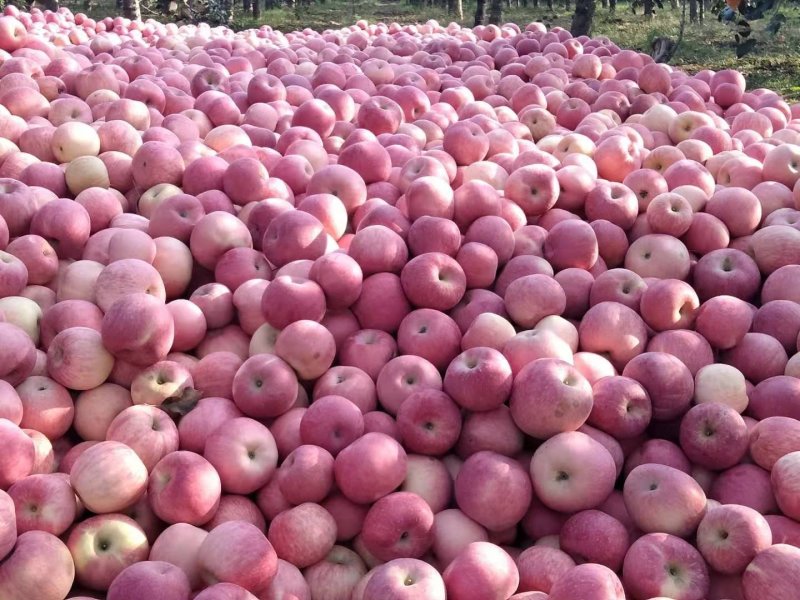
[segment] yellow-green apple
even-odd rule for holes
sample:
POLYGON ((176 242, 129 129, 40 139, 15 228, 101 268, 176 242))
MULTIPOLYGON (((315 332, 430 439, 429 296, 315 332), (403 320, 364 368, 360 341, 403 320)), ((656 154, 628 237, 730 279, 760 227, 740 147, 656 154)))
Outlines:
POLYGON ((151 472, 147 486, 148 500, 155 514, 162 520, 171 524, 182 522, 198 526, 207 522, 212 518, 218 507, 221 493, 220 477, 212 465, 200 455, 186 451, 178 451, 168 454, 158 462, 151 472))
POLYGON ((135 452, 124 444, 112 441, 105 441, 89 448, 78 457, 70 472, 71 483, 82 503, 91 511, 99 514, 121 511, 136 502, 145 493, 147 486, 147 469, 135 452))
POLYGON ((190 372, 186 367, 175 361, 165 360, 153 364, 140 372, 134 379, 131 385, 131 397, 134 404, 143 404, 155 406, 159 406, 169 398, 180 397, 186 389, 192 388, 193 382, 190 372))
POLYGON ((67 540, 67 544, 75 564, 76 580, 80 584, 94 590, 103 591, 107 590, 116 577, 128 566, 148 558, 150 547, 144 532, 134 520, 121 514, 110 514, 91 517, 77 524, 71 531, 67 540))

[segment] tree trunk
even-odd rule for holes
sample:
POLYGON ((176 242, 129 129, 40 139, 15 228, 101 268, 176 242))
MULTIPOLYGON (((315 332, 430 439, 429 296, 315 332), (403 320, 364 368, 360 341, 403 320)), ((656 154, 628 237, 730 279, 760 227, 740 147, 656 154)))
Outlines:
POLYGON ((601 0, 601 7, 605 9, 606 8, 608 8, 609 4, 608 5, 608 0, 601 0))
POLYGON ((489 23, 496 25, 501 25, 503 20, 503 0, 491 0, 489 15, 489 23))
POLYGON ((644 0, 644 14, 647 19, 652 19, 653 15, 653 0, 644 0))
POLYGON ((454 0, 455 14, 459 21, 463 21, 464 17, 463 0, 454 0))
POLYGON ((701 24, 704 20, 705 14, 705 4, 704 0, 698 0, 698 19, 701 24))
POLYGON ((126 18, 136 20, 141 19, 141 15, 140 6, 139 0, 123 0, 122 3, 123 16, 126 18))
POLYGON ((485 0, 477 0, 476 9, 474 19, 474 26, 483 25, 486 20, 487 14, 487 9, 485 0))
POLYGON ((694 23, 698 21, 698 4, 697 0, 689 0, 689 18, 691 23, 694 23))
POLYGON ((564 0, 564 7, 565 11, 569 11, 570 9, 570 0, 564 0))
POLYGON ((616 11, 617 1, 618 0, 609 0, 609 8, 610 12, 614 13, 616 11))
POLYGON ((593 19, 595 11, 595 0, 576 0, 575 7, 570 30, 572 35, 576 37, 583 35, 590 35, 593 23, 593 19))

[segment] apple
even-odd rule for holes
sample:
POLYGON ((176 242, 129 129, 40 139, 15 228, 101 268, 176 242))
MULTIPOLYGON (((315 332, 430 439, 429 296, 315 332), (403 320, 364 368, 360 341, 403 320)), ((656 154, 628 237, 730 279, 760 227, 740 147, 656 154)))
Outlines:
POLYGON ((84 506, 95 513, 111 513, 118 512, 134 504, 146 491, 148 474, 147 469, 134 450, 122 443, 114 441, 103 441, 87 449, 75 462, 70 472, 71 484, 84 506))
POLYGON ((148 558, 150 547, 144 532, 134 520, 122 515, 102 515, 89 518, 75 526, 71 531, 67 540, 67 545, 75 563, 76 579, 78 583, 94 590, 105 591, 125 568, 148 558))
POLYGON ((447 597, 457 600, 469 598, 479 595, 483 598, 492 599, 509 598, 519 586, 519 572, 512 558, 500 546, 487 542, 478 541, 470 544, 447 566, 442 575, 447 592, 447 597))

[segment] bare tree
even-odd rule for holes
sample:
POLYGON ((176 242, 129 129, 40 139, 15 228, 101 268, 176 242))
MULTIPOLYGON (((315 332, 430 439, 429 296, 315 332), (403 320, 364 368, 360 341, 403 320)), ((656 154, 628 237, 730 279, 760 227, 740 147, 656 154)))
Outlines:
POLYGON ((595 12, 595 0, 576 0, 575 9, 572 20, 571 27, 571 34, 575 37, 583 35, 590 35, 593 24, 593 19, 595 12))
POLYGON ((499 25, 503 22, 503 0, 491 0, 489 15, 489 24, 499 25))
POLYGON ((474 26, 482 25, 486 21, 487 15, 487 11, 486 0, 477 0, 477 2, 474 20, 474 26))
POLYGON ((123 16, 126 18, 137 20, 141 19, 141 13, 140 4, 139 0, 123 0, 122 4, 123 16))

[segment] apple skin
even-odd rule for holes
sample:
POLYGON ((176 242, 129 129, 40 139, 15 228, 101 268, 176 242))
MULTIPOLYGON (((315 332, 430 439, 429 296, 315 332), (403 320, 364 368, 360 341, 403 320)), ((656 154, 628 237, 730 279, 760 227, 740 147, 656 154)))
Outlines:
POLYGON ((447 590, 447 598, 458 600, 479 597, 489 600, 507 599, 515 592, 519 584, 519 572, 512 558, 499 546, 486 542, 472 542, 448 565, 442 576, 447 590))
POLYGON ((59 600, 67 597, 74 582, 75 570, 73 561, 67 546, 58 538, 51 534, 41 531, 28 531, 18 537, 13 550, 0 565, 0 593, 5 597, 14 599, 31 598, 40 598, 44 600, 59 600), (34 567, 44 560, 49 568, 44 571, 34 567))
POLYGON ((426 501, 416 494, 407 492, 395 492, 380 499, 371 507, 365 518, 361 534, 362 542, 367 550, 379 560, 388 561, 398 558, 419 558, 427 552, 433 542, 433 532, 434 514, 426 501))
POLYGON ((131 600, 156 593, 166 600, 182 600, 188 597, 191 591, 187 577, 181 569, 169 563, 154 561, 143 561, 129 566, 118 575, 109 588, 107 598, 114 600, 131 600))
POLYGON ((530 363, 521 369, 515 378, 510 401, 511 414, 516 425, 525 433, 539 439, 546 439, 558 433, 577 430, 588 418, 592 409, 592 389, 590 384, 576 368, 568 363, 557 359, 541 358, 530 363))
POLYGON ((696 465, 715 470, 722 470, 738 464, 748 450, 749 434, 747 425, 737 411, 727 405, 715 402, 706 402, 693 407, 682 417, 680 429, 680 444, 689 459, 696 465))
POLYGON ((762 598, 766 600, 778 600, 779 598, 790 597, 799 583, 797 566, 800 562, 800 548, 784 544, 776 544, 759 552, 746 569, 742 577, 742 587, 746 598, 762 598))
POLYGON ((198 526, 207 522, 212 518, 218 507, 221 493, 221 482, 218 474, 212 465, 200 455, 181 450, 168 454, 157 463, 150 474, 148 485, 148 501, 156 515, 162 520, 171 524, 182 522, 198 526))
POLYGON ((2 516, 0 532, 0 560, 3 560, 13 548, 16 542, 18 533, 15 513, 16 513, 14 500, 6 491, 0 491, 0 516, 2 516))
POLYGON ((312 597, 335 597, 349 598, 357 584, 367 574, 367 569, 360 557, 354 552, 346 547, 337 545, 333 547, 326 557, 321 561, 305 569, 303 575, 308 584, 312 597))
POLYGON ((628 532, 623 524, 613 517, 598 510, 589 510, 577 513, 568 519, 562 528, 559 538, 561 548, 566 552, 586 562, 601 564, 616 572, 620 570, 630 544, 628 532))
POLYGON ((624 600, 626 596, 621 582, 615 573, 607 567, 599 564, 590 564, 578 565, 561 575, 554 583, 547 598, 555 600, 567 600, 573 598, 580 598, 588 600, 624 600))
POLYGON ((353 600, 419 600, 423 598, 433 600, 443 600, 448 597, 442 577, 436 569, 429 564, 420 560, 411 558, 399 558, 391 561, 377 567, 365 575, 361 581, 365 584, 359 597, 358 593, 362 583, 357 584, 353 592, 353 600))
POLYGON ((626 478, 623 492, 627 509, 637 526, 647 533, 662 532, 682 537, 690 535, 696 529, 706 512, 706 496, 699 484, 689 475, 669 466, 656 464, 643 464, 632 470, 626 478))
POLYGON ((749 451, 754 462, 764 469, 771 470, 778 460, 789 453, 800 450, 800 424, 794 419, 782 416, 766 417, 754 425, 749 434, 749 451))
POLYGON ((405 478, 407 470, 407 457, 405 451, 397 441, 383 433, 367 433, 338 454, 335 461, 335 472, 336 484, 346 497, 358 503, 371 503, 397 488, 405 478))
POLYGON ((727 574, 741 574, 756 555, 772 545, 773 539, 772 532, 768 521, 756 511, 748 507, 732 504, 718 506, 709 510, 699 525, 697 533, 697 546, 709 566, 717 572, 727 574))
POLYGON ((455 498, 460 509, 468 516, 489 530, 496 532, 505 530, 519 522, 529 506, 533 491, 528 473, 515 461, 492 451, 482 451, 474 454, 467 459, 460 469, 455 481, 455 498), (505 509, 498 510, 500 498, 505 498, 505 509), (513 495, 507 494, 510 489, 514 490, 513 495))
POLYGON ((633 543, 626 557, 623 569, 623 580, 627 591, 635 598, 645 600, 659 594, 687 600, 704 600, 709 590, 709 575, 707 567, 700 553, 687 542, 677 537, 663 533, 651 533, 641 537, 633 543))
POLYGON ((198 551, 198 564, 200 568, 200 577, 204 584, 209 585, 220 582, 234 583, 254 593, 264 590, 276 576, 278 565, 278 559, 274 549, 264 533, 251 524, 239 521, 231 521, 220 525, 207 534, 198 551), (234 550, 243 544, 255 550, 245 558, 234 550))
POLYGON ((90 518, 80 523, 72 529, 66 542, 75 561, 76 579, 80 584, 95 590, 102 591, 107 590, 116 577, 129 565, 148 559, 150 547, 144 532, 134 520, 122 515, 104 515, 90 518))
POLYGON ((61 474, 38 474, 28 476, 12 485, 6 494, 0 495, 0 499, 10 497, 13 502, 12 513, 16 512, 16 518, 5 522, 4 528, 9 532, 23 533, 30 530, 40 530, 59 536, 65 533, 79 515, 79 507, 75 493, 70 485, 68 476, 61 474))
POLYGON ((795 451, 787 454, 777 460, 773 466, 771 473, 771 478, 772 484, 778 504, 783 514, 788 517, 797 520, 800 516, 800 503, 797 495, 798 481, 797 474, 800 467, 800 451, 795 451))
POLYGON ((200 588, 200 572, 197 560, 197 555, 201 544, 208 534, 206 530, 184 523, 179 523, 167 527, 152 544, 149 557, 150 560, 168 562, 182 569, 186 575, 192 589, 200 588))
POLYGON ((105 441, 89 448, 77 459, 70 472, 71 483, 82 503, 91 511, 97 513, 110 513, 117 512, 133 504, 145 493, 147 486, 147 469, 140 459, 131 448, 119 442, 105 441))
POLYGON ((210 462, 219 475, 223 490, 228 493, 237 494, 250 494, 263 487, 273 475, 277 467, 278 459, 278 450, 272 433, 258 421, 247 418, 237 418, 224 422, 207 438, 203 456, 210 462))
POLYGON ((584 433, 576 432, 568 432, 555 435, 546 441, 535 451, 530 464, 530 472, 535 494, 548 508, 562 512, 571 513, 597 507, 607 498, 613 489, 616 476, 616 466, 612 457, 605 447, 584 433))
POLYGON ((268 538, 278 557, 300 568, 304 568, 323 560, 336 543, 336 523, 334 519, 324 508, 317 504, 307 502, 284 511, 271 520, 268 531, 268 538))

